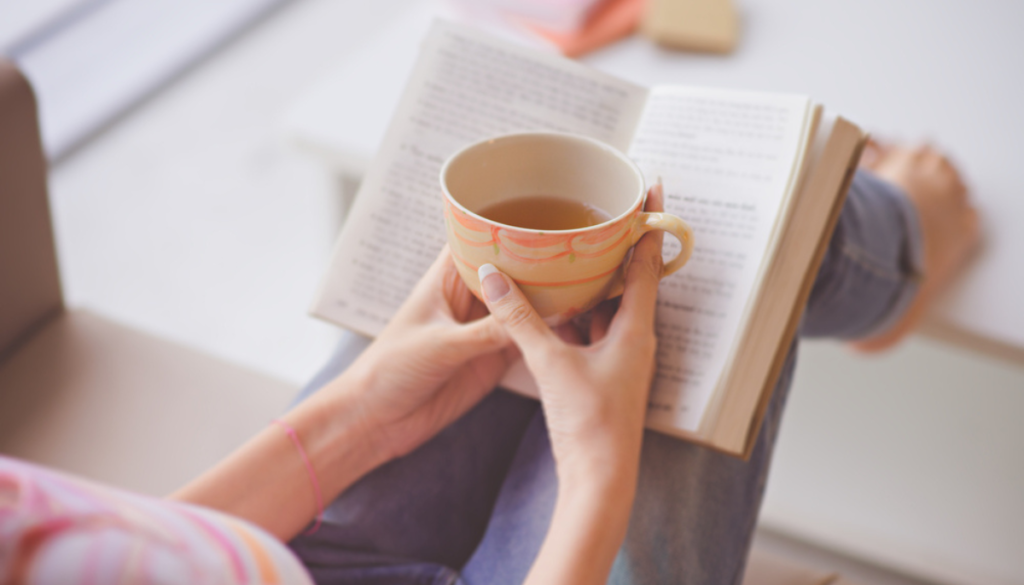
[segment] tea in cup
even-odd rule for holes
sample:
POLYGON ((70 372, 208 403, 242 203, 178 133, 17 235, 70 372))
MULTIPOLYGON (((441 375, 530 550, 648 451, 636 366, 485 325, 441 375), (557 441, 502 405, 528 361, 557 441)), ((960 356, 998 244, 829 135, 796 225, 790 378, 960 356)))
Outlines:
POLYGON ((444 200, 447 239, 458 270, 470 290, 480 298, 479 267, 489 262, 514 280, 537 311, 548 323, 556 326, 622 292, 627 253, 646 232, 657 229, 673 234, 682 244, 679 254, 664 265, 663 278, 685 265, 693 250, 693 230, 682 220, 670 214, 643 212, 647 189, 641 170, 626 156, 607 144, 587 137, 557 132, 531 132, 505 135, 478 142, 456 152, 443 164, 440 177, 444 200))

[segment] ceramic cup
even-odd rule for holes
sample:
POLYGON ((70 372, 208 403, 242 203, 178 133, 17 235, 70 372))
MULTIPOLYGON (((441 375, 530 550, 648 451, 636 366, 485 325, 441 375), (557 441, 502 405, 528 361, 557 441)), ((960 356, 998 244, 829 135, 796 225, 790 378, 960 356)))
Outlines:
POLYGON ((444 163, 439 176, 444 197, 447 238, 459 272, 472 293, 481 296, 477 268, 489 262, 512 278, 547 323, 556 325, 590 309, 603 300, 621 294, 628 250, 649 230, 663 230, 677 237, 682 245, 679 254, 664 265, 663 278, 685 265, 693 250, 693 231, 683 220, 669 214, 643 212, 647 190, 642 172, 630 159, 609 145, 583 136, 552 132, 532 132, 504 135, 479 142, 459 150, 444 163), (537 194, 554 195, 590 204, 612 215, 609 221, 581 229, 544 231, 504 225, 480 216, 475 212, 507 200, 537 194))

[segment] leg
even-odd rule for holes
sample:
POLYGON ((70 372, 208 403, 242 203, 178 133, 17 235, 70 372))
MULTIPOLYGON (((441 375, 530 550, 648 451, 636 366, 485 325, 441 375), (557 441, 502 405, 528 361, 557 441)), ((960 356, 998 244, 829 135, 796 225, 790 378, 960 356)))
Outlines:
MULTIPOLYGON (((745 462, 651 432, 645 439, 638 495, 625 546, 616 560, 611 581, 617 583, 740 583, 760 507, 778 427, 796 364, 796 343, 774 390, 751 460, 745 462)), ((897 188, 862 171, 856 174, 838 225, 814 285, 802 328, 802 334, 858 337, 886 327, 901 315, 914 296, 919 279, 921 239, 915 210, 897 188)))
MULTIPOLYGON (((480 541, 500 486, 527 424, 537 409, 536 402, 497 390, 454 424, 411 454, 381 467, 357 482, 325 509, 322 526, 316 534, 298 536, 289 544, 321 583, 450 583, 454 572, 446 567, 461 567, 480 541)), ((366 339, 347 332, 333 358, 300 394, 299 401, 345 370, 369 343, 366 339)))
MULTIPOLYGON (((795 343, 769 406, 753 453, 748 463, 650 430, 645 433, 637 495, 626 540, 612 569, 608 583, 739 583, 763 492, 770 455, 795 362, 795 343)), ((557 476, 542 412, 538 412, 525 434, 499 496, 486 535, 461 574, 466 585, 511 585, 523 582, 544 540, 557 496, 557 476)))
MULTIPOLYGON (((795 364, 795 343, 773 394, 751 458, 746 462, 653 432, 645 434, 638 488, 628 534, 611 573, 611 583, 740 583, 765 484, 772 451, 795 364)), ((917 283, 911 259, 919 243, 914 211, 898 191, 862 172, 857 175, 817 280, 803 327, 805 332, 827 335, 862 335, 897 317, 912 297, 917 283), (872 264, 865 264, 864 251, 870 251, 872 264)), ((463 570, 466 583, 521 583, 538 551, 547 528, 557 488, 553 462, 541 420, 531 423, 495 507, 495 512, 480 547, 463 570)))
POLYGON ((484 537, 477 549, 462 571, 462 577, 466 585, 517 585, 524 581, 546 535, 557 496, 557 478, 546 426, 542 412, 538 409, 526 430, 500 493, 484 537))
MULTIPOLYGON (((611 583, 740 583, 767 478, 773 449, 795 365, 795 342, 769 404, 753 453, 747 462, 651 432, 645 438, 638 493, 629 532, 613 570, 611 583)), ((898 189, 864 172, 857 173, 813 289, 802 327, 802 334, 854 337, 870 334, 898 318, 914 297, 918 284, 920 237, 915 209, 898 189)))
POLYGON ((654 432, 647 432, 644 441, 637 495, 626 540, 613 567, 609 583, 624 584, 641 583, 740 584, 766 481, 771 457, 796 360, 796 345, 795 341, 775 388, 751 457, 745 461, 654 432))
POLYGON ((901 187, 917 213, 921 244, 913 260, 919 262, 925 275, 913 300, 895 321, 856 341, 853 346, 862 351, 881 351, 898 343, 922 321, 931 303, 955 278, 973 254, 980 242, 980 227, 979 214, 972 204, 967 188, 955 167, 941 152, 929 146, 910 148, 892 147, 871 143, 867 152, 872 153, 863 164, 881 178, 901 187))
POLYGON ((825 258, 817 276, 802 324, 801 334, 810 337, 826 336, 847 339, 863 338, 888 329, 906 310, 917 293, 923 268, 923 255, 921 233, 917 215, 913 205, 898 187, 867 172, 861 171, 856 174, 825 258))

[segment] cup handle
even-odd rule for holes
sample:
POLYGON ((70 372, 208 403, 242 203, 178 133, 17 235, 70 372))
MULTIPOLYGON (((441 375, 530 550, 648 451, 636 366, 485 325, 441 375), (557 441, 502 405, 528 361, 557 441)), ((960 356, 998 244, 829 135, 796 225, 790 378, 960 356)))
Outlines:
MULTIPOLYGON (((694 244, 694 236, 692 228, 683 220, 673 215, 661 212, 642 212, 638 220, 640 224, 633 237, 632 244, 635 245, 643 235, 653 230, 662 230, 676 237, 681 242, 681 251, 663 266, 661 279, 675 272, 687 263, 692 255, 694 244)), ((624 290, 624 278, 616 282, 607 298, 613 298, 622 294, 624 290)))

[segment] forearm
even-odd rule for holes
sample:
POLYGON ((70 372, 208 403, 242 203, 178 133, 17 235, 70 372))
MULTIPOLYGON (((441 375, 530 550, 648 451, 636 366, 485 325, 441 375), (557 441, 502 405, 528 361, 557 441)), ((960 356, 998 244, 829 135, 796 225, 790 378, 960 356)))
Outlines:
MULTIPOLYGON (((317 511, 315 491, 305 463, 285 430, 277 425, 270 425, 217 465, 174 494, 170 498, 209 507, 254 522, 283 540, 289 540, 314 518, 317 511)), ((315 473, 323 501, 329 502, 346 488, 386 459, 372 430, 361 422, 358 411, 351 403, 358 380, 342 376, 334 381, 331 391, 321 392, 300 404, 280 419, 294 429, 315 473)))
POLYGON ((612 565, 626 533, 635 492, 635 473, 623 473, 619 476, 631 479, 591 483, 577 482, 572 485, 561 485, 550 527, 543 544, 526 580, 527 585, 558 584, 602 584, 606 582, 612 565))

